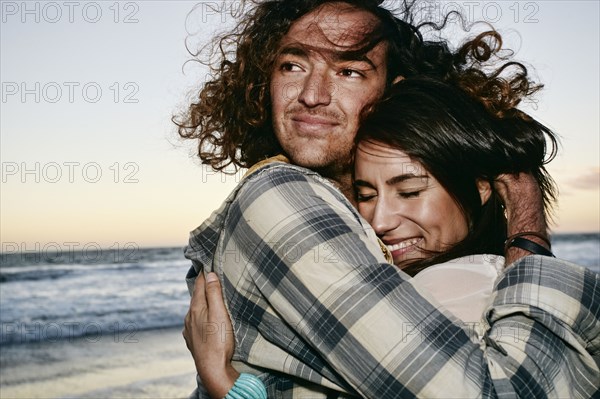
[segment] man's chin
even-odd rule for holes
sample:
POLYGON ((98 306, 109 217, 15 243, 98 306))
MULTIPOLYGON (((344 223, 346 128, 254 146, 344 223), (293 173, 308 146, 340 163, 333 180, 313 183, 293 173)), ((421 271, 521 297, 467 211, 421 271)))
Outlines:
POLYGON ((317 169, 329 166, 330 164, 334 163, 334 160, 330 159, 322 153, 309 153, 299 151, 301 152, 290 153, 289 156, 290 160, 296 165, 307 168, 312 169, 317 169))
POLYGON ((290 156, 290 160, 295 164, 315 171, 327 177, 333 177, 345 173, 350 172, 352 164, 350 155, 345 157, 337 156, 331 156, 335 154, 298 154, 290 156))

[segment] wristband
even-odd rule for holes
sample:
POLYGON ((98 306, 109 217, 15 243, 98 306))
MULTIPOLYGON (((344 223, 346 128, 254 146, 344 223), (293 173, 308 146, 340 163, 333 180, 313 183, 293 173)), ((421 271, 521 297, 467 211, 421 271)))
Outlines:
POLYGON ((254 375, 246 373, 241 373, 239 377, 236 380, 233 386, 226 395, 224 399, 267 399, 267 394, 266 389, 262 381, 254 375))
POLYGON ((533 254, 542 255, 547 256, 554 257, 553 253, 549 250, 538 244, 530 240, 517 236, 506 241, 505 248, 505 252, 511 247, 517 247, 532 253, 533 254))
POLYGON ((551 243, 548 238, 544 235, 540 233, 533 231, 527 231, 515 234, 514 234, 510 236, 506 239, 506 242, 508 242, 515 238, 519 237, 528 236, 534 236, 538 238, 544 242, 550 250, 551 248, 551 243))

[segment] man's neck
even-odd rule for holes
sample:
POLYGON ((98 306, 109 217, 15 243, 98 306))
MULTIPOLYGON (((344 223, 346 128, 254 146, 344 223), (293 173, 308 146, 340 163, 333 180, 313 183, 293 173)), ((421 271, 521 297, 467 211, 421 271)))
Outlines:
POLYGON ((355 208, 356 206, 354 192, 352 184, 352 179, 351 166, 342 169, 338 168, 330 168, 332 167, 325 168, 313 169, 318 173, 323 176, 333 181, 340 190, 346 197, 351 203, 355 208))
POLYGON ((357 207, 357 202, 356 204, 355 198, 354 191, 352 183, 352 177, 351 173, 347 173, 340 176, 336 180, 339 188, 342 192, 355 208, 357 207))

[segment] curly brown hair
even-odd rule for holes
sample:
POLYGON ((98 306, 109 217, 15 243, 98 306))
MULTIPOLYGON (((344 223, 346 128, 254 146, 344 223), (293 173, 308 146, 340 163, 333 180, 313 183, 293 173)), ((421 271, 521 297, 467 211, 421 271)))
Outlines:
MULTIPOLYGON (((211 77, 202 87, 196 100, 181 114, 172 118, 182 138, 198 140, 198 154, 203 164, 207 164, 217 171, 230 166, 246 168, 263 159, 282 152, 273 130, 269 84, 273 66, 279 50, 279 42, 295 21, 324 4, 340 0, 268 0, 256 4, 239 21, 233 31, 215 39, 213 45, 204 48, 218 57, 210 57, 210 61, 200 61, 211 69, 211 77)), ((368 33, 359 50, 365 51, 382 41, 387 42, 387 80, 389 88, 396 76, 412 77, 423 76, 456 83, 473 96, 489 104, 491 109, 500 114, 513 108, 523 98, 540 89, 530 81, 525 66, 509 61, 489 75, 481 67, 499 53, 501 45, 500 35, 487 33, 476 37, 456 52, 451 52, 445 40, 425 41, 420 30, 434 25, 426 22, 416 26, 396 17, 391 11, 379 6, 380 0, 341 0, 352 7, 368 11, 381 22, 368 33), (520 69, 508 79, 501 77, 507 69, 520 69), (492 36, 500 46, 489 43, 492 36)), ((409 16, 410 6, 405 3, 402 12, 409 16)))
POLYGON ((529 118, 515 107, 524 99, 530 97, 541 89, 544 85, 533 82, 526 66, 519 62, 509 60, 513 54, 509 50, 507 56, 501 56, 503 42, 501 35, 497 32, 492 30, 481 33, 473 39, 467 42, 457 51, 456 59, 463 68, 449 81, 453 81, 468 94, 484 104, 488 111, 500 118, 511 116, 529 118), (501 65, 486 73, 484 69, 486 63, 497 63, 502 60, 501 65))

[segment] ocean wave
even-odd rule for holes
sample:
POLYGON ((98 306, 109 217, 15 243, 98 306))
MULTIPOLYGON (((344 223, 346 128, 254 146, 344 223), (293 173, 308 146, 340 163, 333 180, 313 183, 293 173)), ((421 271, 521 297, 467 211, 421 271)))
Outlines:
POLYGON ((558 258, 566 260, 579 265, 587 267, 596 272, 600 272, 600 233, 587 233, 583 234, 565 234, 557 235, 552 237, 552 251, 558 258))
POLYGON ((26 342, 67 340, 82 337, 92 339, 118 333, 131 334, 138 331, 180 326, 189 304, 189 298, 184 278, 190 262, 182 257, 181 250, 154 249, 141 251, 142 261, 130 263, 102 263, 38 264, 24 263, 18 266, 0 268, 0 300, 2 304, 0 315, 0 344, 16 344, 26 342))
POLYGON ((52 270, 46 270, 24 271, 17 272, 11 273, 0 273, 0 283, 16 282, 21 281, 53 280, 67 276, 73 273, 75 270, 59 269, 52 270))
POLYGON ((57 265, 52 266, 46 264, 38 266, 31 265, 18 267, 9 267, 0 269, 0 284, 6 283, 26 281, 49 280, 54 280, 67 277, 72 277, 83 274, 90 273, 98 274, 104 272, 142 272, 147 269, 169 267, 175 265, 190 264, 187 260, 179 261, 159 261, 139 263, 125 263, 103 264, 87 265, 83 264, 57 265))

